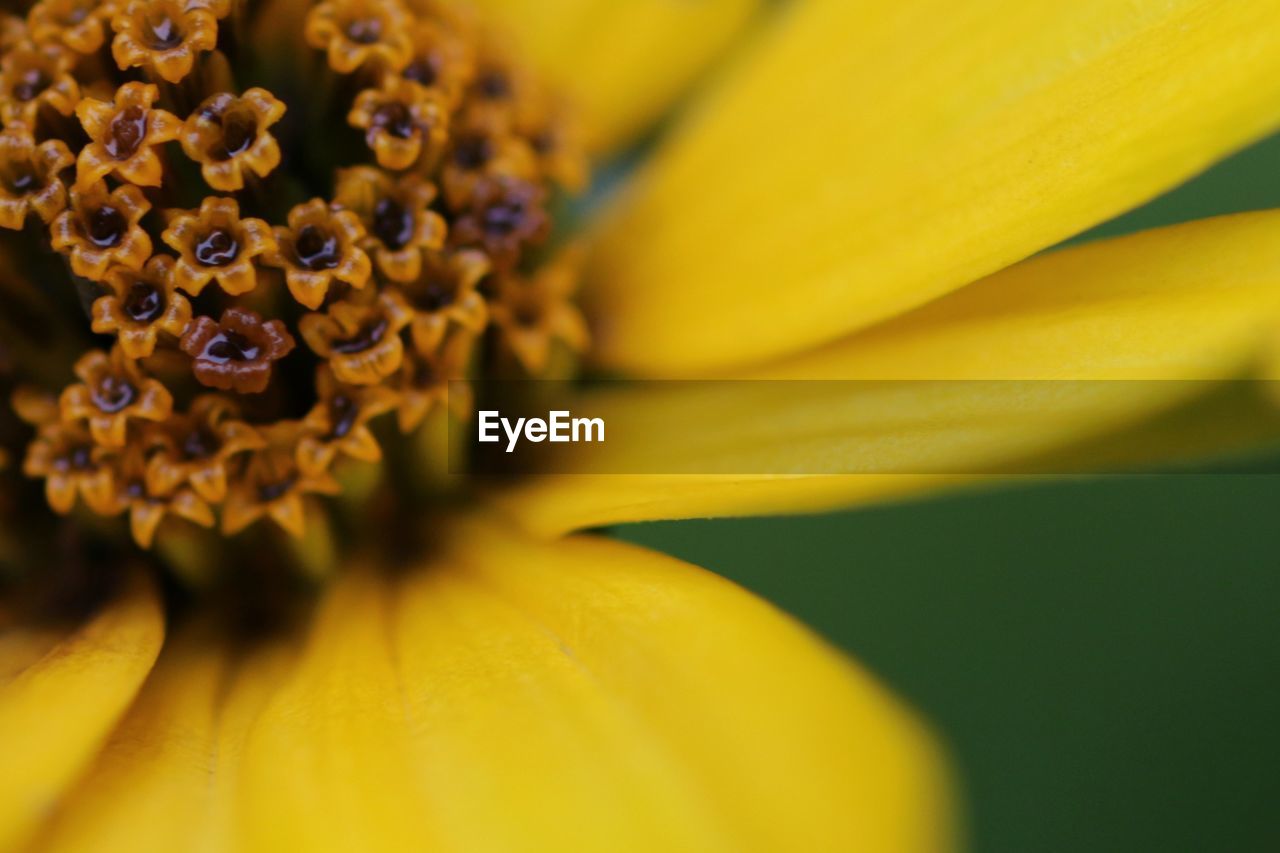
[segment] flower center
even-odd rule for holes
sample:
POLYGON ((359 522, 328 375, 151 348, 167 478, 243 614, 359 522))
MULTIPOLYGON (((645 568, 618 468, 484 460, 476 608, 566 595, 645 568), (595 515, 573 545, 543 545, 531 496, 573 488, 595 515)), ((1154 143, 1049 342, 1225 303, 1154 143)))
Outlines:
POLYGON ((248 150, 256 139, 259 131, 257 117, 249 109, 240 109, 229 112, 222 117, 222 135, 214 151, 210 152, 215 159, 228 160, 248 150))
POLYGON ((456 296, 455 287, 433 280, 416 294, 415 301, 420 308, 427 311, 437 311, 449 305, 454 301, 456 296))
POLYGON ((280 480, 260 485, 257 490, 260 502, 265 503, 270 503, 282 497, 289 492, 296 482, 296 476, 290 476, 280 480))
POLYGON ((504 200, 490 206, 483 213, 483 222, 485 231, 494 236, 507 236, 519 230, 523 224, 526 214, 525 204, 519 200, 504 200))
POLYGON ((13 96, 19 101, 28 102, 36 98, 50 85, 51 81, 47 75, 40 68, 29 68, 20 74, 12 90, 13 96))
POLYGON ((338 266, 340 255, 338 240, 334 235, 315 225, 305 225, 300 231, 294 245, 294 251, 300 264, 309 270, 316 271, 332 269, 338 266))
MULTIPOLYGON (((134 515, 132 532, 143 549, 187 525, 210 527, 214 538, 262 520, 298 534, 305 525, 291 502, 305 495, 307 528, 334 508, 318 498, 360 481, 376 514, 443 486, 415 481, 416 472, 438 468, 440 448, 414 437, 448 406, 442 383, 488 376, 567 378, 569 364, 537 365, 542 342, 583 346, 545 321, 553 311, 575 311, 567 281, 544 299, 560 301, 521 313, 532 333, 516 332, 517 293, 543 293, 542 275, 572 276, 552 245, 549 201, 582 180, 573 135, 560 136, 555 158, 511 159, 559 127, 559 102, 478 27, 433 0, 325 0, 282 4, 270 33, 246 20, 240 0, 41 0, 27 33, 0 46, 0 99, 10 103, 0 168, 0 199, 11 207, 0 225, 33 232, 13 237, 0 285, 0 406, 17 390, 22 412, 0 412, 0 506, 13 506, 9 482, 22 470, 47 480, 53 509, 134 515), (379 457, 395 461, 395 476, 357 480, 344 472, 379 457), (54 283, 40 245, 65 255, 68 281, 54 283), (39 127, 17 126, 41 104, 39 127), (69 315, 53 336, 48 320, 62 310, 69 315), (330 86, 308 72, 323 66, 330 86)), ((297 550, 266 536, 234 551, 257 566, 297 562, 297 550)), ((333 538, 343 541, 365 529, 342 518, 333 538)), ((187 557, 165 546, 154 555, 158 564, 187 557)), ((0 514, 0 539, 9 541, 14 526, 0 514)))
POLYGON ((414 58, 402 72, 403 77, 424 86, 433 86, 437 80, 439 75, 439 59, 433 56, 421 56, 414 58))
POLYGON ((131 286, 123 306, 125 312, 132 321, 141 324, 148 324, 154 322, 163 313, 165 306, 163 296, 157 288, 149 283, 141 281, 135 281, 131 286))
POLYGON ((396 201, 390 198, 383 198, 375 205, 372 224, 374 233, 386 247, 392 250, 398 250, 409 244, 413 237, 414 229, 414 216, 396 201))
POLYGON ((30 162, 20 161, 9 165, 5 172, 3 180, 6 187, 13 195, 19 196, 28 194, 44 187, 44 182, 30 162))
POLYGON ((182 444, 181 451, 187 460, 197 460, 210 458, 217 452, 221 445, 219 439, 211 431, 200 425, 188 432, 182 444))
POLYGON ((353 400, 346 396, 339 394, 330 401, 330 420, 332 424, 331 437, 337 439, 345 438, 355 425, 359 412, 359 408, 353 400))
POLYGON ((117 160, 127 160, 135 154, 146 135, 147 123, 147 113, 143 108, 132 105, 126 107, 114 116, 111 121, 103 144, 109 155, 117 160))
POLYGON ((58 17, 61 23, 68 26, 74 26, 84 22, 88 17, 91 11, 91 4, 87 2, 74 2, 65 8, 58 17))
POLYGON ((146 16, 144 31, 147 42, 153 50, 162 51, 170 50, 181 44, 184 38, 184 31, 168 10, 161 9, 149 11, 146 16))
POLYGON ((379 18, 370 17, 368 18, 357 18, 348 22, 345 28, 346 35, 352 42, 363 45, 371 45, 376 43, 382 38, 383 30, 383 23, 379 18))
POLYGON ((453 155, 455 163, 460 167, 469 171, 477 170, 485 166, 493 157, 493 147, 492 142, 487 136, 479 135, 461 137, 454 149, 453 155))
POLYGON ((235 260, 238 255, 239 247, 238 241, 227 229, 217 228, 208 233, 196 243, 194 254, 198 262, 204 266, 219 267, 229 264, 235 260))
POLYGON ((85 472, 96 470, 92 460, 93 447, 85 444, 76 444, 65 451, 55 459, 54 466, 57 470, 64 472, 68 471, 85 472))
POLYGON ((201 359, 217 364, 225 364, 231 362, 249 362, 257 360, 261 354, 261 348, 247 337, 234 331, 222 330, 215 334, 205 346, 201 355, 201 359))
POLYGON ((116 208, 108 204, 104 204, 95 210, 89 215, 87 225, 87 235, 91 242, 99 248, 111 248, 117 246, 122 240, 128 228, 128 223, 124 215, 116 208))
POLYGON ((390 325, 384 317, 364 325, 354 336, 334 343, 333 352, 341 354, 352 354, 365 351, 382 341, 390 325))
POLYGON ((404 139, 409 139, 416 133, 418 128, 408 108, 400 102, 391 102, 380 107, 374 114, 372 120, 373 127, 381 129, 397 138, 404 139))
POLYGON ((128 380, 111 375, 107 375, 95 385, 92 391, 92 399, 96 406, 104 413, 113 414, 121 411, 129 406, 134 400, 136 396, 136 389, 128 380))
POLYGON ((481 96, 490 100, 500 100, 508 98, 512 93, 510 80, 507 74, 494 70, 490 70, 481 74, 477 81, 477 89, 481 96))

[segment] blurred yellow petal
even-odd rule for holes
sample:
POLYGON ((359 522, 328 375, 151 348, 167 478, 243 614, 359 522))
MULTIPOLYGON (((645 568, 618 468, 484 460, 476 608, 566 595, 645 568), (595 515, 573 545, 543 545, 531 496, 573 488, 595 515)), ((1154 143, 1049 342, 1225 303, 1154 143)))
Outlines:
POLYGON ((605 540, 582 537, 540 546, 490 525, 477 525, 455 540, 450 558, 459 561, 459 571, 419 575, 404 587, 399 633, 408 707, 421 724, 421 764, 444 807, 435 817, 455 849, 473 849, 486 839, 496 849, 938 851, 950 847, 942 772, 932 745, 911 717, 873 681, 771 607, 715 575, 665 557, 605 540), (507 821, 484 830, 498 803, 507 821))
POLYGON ((1153 196, 1278 125, 1280 115, 1280 6, 1271 0, 1077 0, 847 3, 833 0, 792 5, 753 53, 741 61, 637 179, 633 194, 604 232, 591 291, 603 362, 643 374, 696 375, 806 349, 907 310, 996 270, 1153 196))
POLYGON ((1280 211, 1201 221, 1042 255, 828 348, 754 374, 752 378, 851 380, 947 380, 939 383, 724 383, 690 391, 675 383, 633 401, 620 394, 573 404, 574 413, 603 417, 607 423, 644 425, 629 443, 616 427, 602 446, 567 445, 565 475, 540 478, 498 499, 532 528, 547 533, 620 521, 810 510, 893 496, 954 480, 957 474, 995 471, 1139 422, 1206 391, 1208 381, 1241 376, 1280 332, 1280 211), (609 477, 590 473, 620 470, 680 473, 609 477), (821 476, 829 471, 900 472, 821 476))
POLYGON ((298 658, 238 659, 203 642, 178 642, 96 766, 56 818, 42 849, 160 851, 184 848, 196 837, 207 850, 407 851, 426 850, 858 850, 870 853, 920 853, 950 849, 945 774, 931 739, 882 687, 786 617, 726 581, 692 566, 614 542, 584 538, 548 544, 529 541, 491 522, 441 529, 432 561, 389 578, 357 569, 342 576, 322 603, 298 658))
POLYGON ((624 143, 661 116, 705 68, 726 49, 760 5, 760 0, 519 0, 480 0, 479 7, 508 28, 515 43, 553 83, 577 103, 586 144, 593 150, 604 151, 624 143))
POLYGON ((15 850, 49 814, 61 796, 90 761, 142 683, 158 654, 165 631, 157 593, 147 580, 135 574, 121 592, 79 628, 55 637, 44 630, 10 627, 0 632, 0 850, 15 850))

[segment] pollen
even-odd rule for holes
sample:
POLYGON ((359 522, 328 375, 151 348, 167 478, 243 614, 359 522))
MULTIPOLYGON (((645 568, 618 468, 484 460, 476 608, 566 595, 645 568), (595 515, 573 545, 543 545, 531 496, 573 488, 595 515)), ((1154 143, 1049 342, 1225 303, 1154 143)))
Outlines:
MULTIPOLYGON (((63 523, 112 516, 139 546, 163 551, 167 537, 236 537, 263 520, 296 537, 331 528, 355 504, 384 507, 422 497, 407 471, 444 469, 443 450, 427 426, 472 417, 469 380, 558 377, 589 340, 576 300, 577 252, 554 244, 553 212, 588 182, 585 161, 566 105, 472 15, 433 0, 326 0, 310 4, 260 4, 207 0, 38 0, 23 17, 0 13, 0 331, 0 394, 12 405, 0 413, 0 458, 43 488, 45 501, 63 523)), ((6 492, 0 504, 31 508, 6 492)))

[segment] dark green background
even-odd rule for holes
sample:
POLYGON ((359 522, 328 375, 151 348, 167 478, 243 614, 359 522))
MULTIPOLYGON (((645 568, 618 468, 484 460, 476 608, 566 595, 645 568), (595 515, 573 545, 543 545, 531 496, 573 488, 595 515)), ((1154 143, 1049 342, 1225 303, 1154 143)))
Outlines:
MULTIPOLYGON (((1170 474, 990 490, 819 517, 704 521, 635 525, 616 530, 618 535, 713 569, 766 597, 812 626, 875 671, 933 723, 950 750, 961 777, 970 850, 1021 853, 1045 851, 1280 851, 1280 476, 1170 474)), ((1250 148, 1181 188, 1084 236, 1110 235, 1208 215, 1280 205, 1279 137, 1250 148)))

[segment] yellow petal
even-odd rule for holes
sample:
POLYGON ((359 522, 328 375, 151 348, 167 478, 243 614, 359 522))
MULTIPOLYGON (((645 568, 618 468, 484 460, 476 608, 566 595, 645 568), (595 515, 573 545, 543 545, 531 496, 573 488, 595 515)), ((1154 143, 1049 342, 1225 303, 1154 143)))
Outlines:
POLYGON ((149 582, 135 574, 125 589, 82 626, 55 639, 46 632, 17 628, 4 630, 0 655, 0 850, 15 850, 45 818, 78 774, 86 767, 150 670, 163 641, 164 625, 157 594, 149 582))
POLYGON ((737 67, 639 177, 634 194, 607 229, 592 272, 601 357, 611 366, 648 374, 699 374, 809 348, 922 304, 1146 200, 1276 126, 1280 113, 1280 6, 1271 0, 1082 0, 846 2, 794 3, 765 41, 737 67))
POLYGON ((431 850, 851 850, 908 853, 949 849, 944 775, 930 739, 884 689, 777 611, 710 573, 629 546, 584 538, 549 544, 527 541, 496 525, 475 523, 440 535, 432 561, 391 579, 358 570, 345 574, 322 604, 299 656, 280 667, 250 667, 194 643, 166 658, 129 719, 53 825, 56 849, 172 850, 197 837, 211 850, 404 851, 431 850))
POLYGON ((545 477, 498 499, 536 531, 551 532, 620 521, 811 510, 881 498, 951 482, 959 474, 1016 470, 1020 462, 1133 425, 1207 391, 1209 381, 1241 375, 1280 332, 1280 211, 1202 221, 1040 256, 833 346, 751 375, 767 379, 938 380, 942 382, 861 382, 723 383, 690 389, 660 384, 641 401, 620 395, 573 404, 574 414, 600 416, 616 425, 603 446, 568 445, 560 472, 587 471, 580 475, 545 477), (677 472, 624 477, 598 475, 592 471, 677 472), (821 471, 900 472, 820 476, 821 471))
POLYGON ((31 847, 40 851, 118 851, 122 853, 161 853, 190 848, 195 838, 203 851, 238 850, 238 768, 248 730, 290 659, 287 650, 273 646, 246 653, 201 626, 168 642, 151 678, 88 772, 73 789, 31 847))
POLYGON ((499 0, 480 0, 478 6, 509 28, 516 43, 554 84, 576 101, 586 143, 592 150, 603 151, 620 145, 652 123, 732 41, 761 3, 757 0, 499 0))

